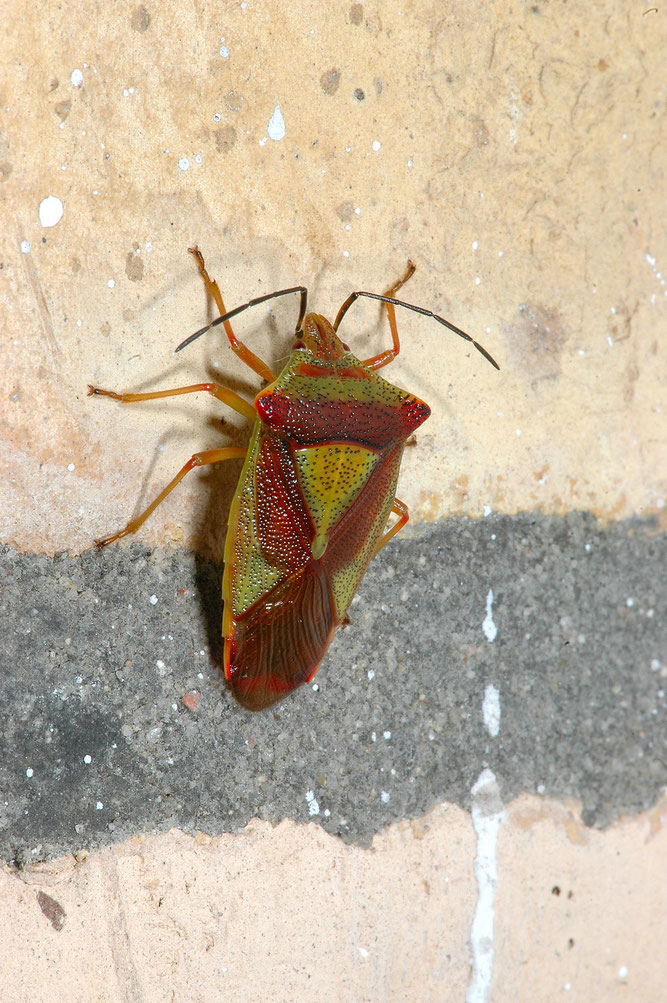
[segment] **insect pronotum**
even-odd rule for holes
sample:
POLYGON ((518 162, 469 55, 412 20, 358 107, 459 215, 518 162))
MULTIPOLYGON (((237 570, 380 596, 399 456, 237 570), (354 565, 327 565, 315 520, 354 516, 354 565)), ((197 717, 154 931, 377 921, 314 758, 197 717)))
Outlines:
POLYGON ((251 403, 224 386, 209 382, 149 393, 119 393, 90 386, 87 393, 129 403, 198 392, 209 393, 254 423, 248 449, 229 447, 195 453, 145 511, 119 531, 95 542, 99 549, 136 531, 191 469, 233 458, 245 460, 229 514, 223 582, 224 672, 238 701, 252 711, 267 708, 313 677, 356 592, 370 560, 409 521, 407 506, 394 495, 405 442, 431 413, 427 404, 376 374, 400 353, 395 307, 400 306, 432 318, 474 346, 498 370, 498 365, 484 348, 462 330, 430 311, 396 299, 394 295, 416 270, 410 261, 404 276, 381 295, 357 290, 344 301, 333 323, 307 310, 307 288, 299 286, 272 292, 227 312, 217 283, 209 277, 201 252, 195 247, 190 249, 221 316, 179 344, 178 351, 212 328, 222 323, 232 350, 268 384, 251 403), (229 321, 250 307, 293 292, 301 296, 295 342, 284 369, 277 375, 236 337, 229 321), (336 333, 349 308, 361 296, 385 304, 393 346, 365 360, 357 359, 336 333), (398 517, 390 529, 385 529, 390 512, 398 517))

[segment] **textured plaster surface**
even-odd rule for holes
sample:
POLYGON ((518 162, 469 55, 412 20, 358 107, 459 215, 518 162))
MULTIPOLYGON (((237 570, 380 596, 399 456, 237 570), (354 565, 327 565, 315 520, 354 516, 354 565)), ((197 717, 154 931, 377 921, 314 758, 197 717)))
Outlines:
MULTIPOLYGON (((646 13, 639 4, 394 3, 379 5, 232 3, 29 6, 14 0, 4 20, 4 80, 0 119, 3 340, 0 528, 4 540, 36 551, 85 550, 92 537, 125 520, 133 506, 164 484, 195 449, 240 441, 236 417, 203 399, 121 408, 84 397, 88 381, 122 389, 172 386, 214 377, 252 396, 259 383, 214 334, 176 359, 172 348, 208 318, 203 288, 185 248, 199 242, 230 306, 296 282, 310 286, 313 306, 331 316, 353 288, 381 291, 401 274, 409 255, 419 266, 404 295, 444 314, 485 343, 504 368, 500 375, 440 326, 409 314, 401 318, 404 350, 392 377, 429 401, 434 413, 407 459, 400 489, 417 520, 494 510, 561 512, 582 507, 609 518, 659 511, 664 499, 665 438, 658 433, 665 373, 657 345, 665 322, 664 135, 664 11, 646 13), (63 216, 55 226, 40 225, 39 206, 49 195, 62 201, 63 216), (279 106, 285 134, 273 127, 279 106)), ((220 533, 206 522, 196 476, 153 519, 144 536, 153 543, 168 539, 217 553, 220 533)), ((277 365, 288 349, 297 304, 283 303, 272 316, 260 309, 237 324, 255 350, 277 365)), ((360 354, 373 354, 389 337, 375 307, 354 308, 345 335, 360 354)))
MULTIPOLYGON (((314 999, 385 1000, 663 1000, 664 834, 664 717, 665 309, 665 10, 635 3, 321 3, 229 2, 32 5, 13 0, 3 10, 0 97, 0 539, 1 664, 0 818, 6 870, 0 877, 2 987, 12 1000, 314 999), (206 396, 123 407, 85 396, 87 383, 144 391, 216 379, 251 399, 261 384, 213 333, 175 358, 174 345, 214 316, 186 247, 199 243, 230 307, 277 288, 306 283, 312 308, 332 317, 352 288, 382 292, 413 258, 419 269, 402 293, 469 331, 500 361, 501 373, 433 322, 407 313, 399 318, 403 351, 386 376, 430 402, 433 413, 406 454, 399 490, 418 528, 380 555, 318 681, 265 718, 252 718, 230 703, 219 674, 219 562, 237 464, 191 475, 143 528, 141 542, 98 557, 88 547, 141 510, 195 450, 246 442, 242 420, 206 396), (518 797, 537 790, 561 802, 518 797)), ((236 331, 276 369, 288 352, 297 304, 283 301, 240 317, 236 331)), ((376 306, 358 304, 346 319, 345 338, 362 358, 388 347, 388 330, 376 306)))
MULTIPOLYGON (((49 996, 81 1003, 131 1000, 317 1000, 324 996, 347 1000, 465 1000, 470 968, 469 930, 475 903, 472 863, 476 842, 469 817, 459 809, 438 807, 419 821, 397 823, 375 838, 371 850, 347 846, 313 826, 283 822, 277 829, 257 820, 235 835, 189 837, 175 829, 162 836, 144 835, 100 852, 65 857, 21 871, 0 871, 0 910, 11 917, 0 944, 3 978, 17 1003, 35 1000, 37 986, 49 986, 49 996)), ((490 998, 497 1003, 522 999, 660 1003, 664 988, 663 957, 645 930, 660 930, 667 905, 664 877, 667 807, 664 800, 648 813, 618 823, 604 834, 586 829, 574 807, 526 797, 509 805, 499 835, 494 979, 490 998)))

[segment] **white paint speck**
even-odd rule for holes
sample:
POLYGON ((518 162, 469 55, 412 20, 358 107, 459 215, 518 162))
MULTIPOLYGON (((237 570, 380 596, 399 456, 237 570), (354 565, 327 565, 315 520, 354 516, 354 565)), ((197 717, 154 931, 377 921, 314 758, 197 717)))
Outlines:
POLYGON ((387 792, 383 790, 382 792, 381 790, 381 799, 382 803, 386 804, 389 803, 390 799, 390 794, 387 792))
POLYGON ((221 120, 221 117, 219 113, 215 113, 213 116, 213 120, 216 124, 217 123, 221 120))
POLYGON ((150 597, 149 601, 152 605, 156 605, 158 602, 158 597, 154 594, 150 597))
POLYGON ((72 462, 67 465, 67 469, 69 472, 73 472, 75 469, 75 464, 72 462))
POLYGON ((95 807, 97 811, 102 810, 104 806, 102 801, 97 801, 95 807))
POLYGON ((83 758, 83 762, 86 764, 90 764, 92 762, 92 758, 89 754, 85 754, 83 758))
POLYGON ((477 276, 476 278, 475 276, 475 284, 477 285, 481 284, 481 277, 477 276))
POLYGON ((617 975, 619 980, 623 982, 627 981, 629 971, 627 966, 623 965, 624 966, 619 967, 617 975))
POLYGON ((285 125, 282 113, 279 105, 275 105, 273 114, 270 119, 268 125, 267 130, 269 138, 274 141, 279 141, 283 139, 285 135, 285 125))
POLYGON ((320 810, 318 802, 315 796, 313 791, 306 791, 305 798, 308 804, 309 815, 312 816, 318 815, 320 810))
POLYGON ((493 620, 493 608, 494 594, 492 588, 488 592, 486 602, 486 614, 482 626, 483 631, 487 639, 490 643, 494 641, 497 635, 497 628, 493 620))
POLYGON ((484 517, 487 517, 491 515, 492 511, 492 507, 489 505, 484 505, 483 508, 483 513, 484 517))
POLYGON ((390 740, 392 735, 391 731, 387 730, 383 732, 383 736, 385 740, 389 741, 390 740))
POLYGON ((367 673, 367 677, 370 682, 375 676, 375 670, 370 669, 367 673))
POLYGON ((478 241, 476 240, 475 239, 472 243, 472 247, 473 251, 476 251, 478 249, 479 245, 478 241))
POLYGON ((38 212, 40 222, 43 228, 47 228, 55 226, 62 218, 64 210, 62 201, 56 196, 49 195, 40 202, 38 212))
MULTIPOLYGON (((221 44, 219 51, 220 56, 225 60, 229 58, 230 53, 229 48, 225 45, 221 44)), ((225 41, 224 37, 221 38, 221 42, 224 43, 225 41)))
POLYGON ((367 958, 369 953, 368 950, 362 947, 358 947, 359 952, 362 958, 365 959, 367 958))
POLYGON ((181 171, 188 171, 190 164, 188 158, 184 157, 178 160, 178 166, 181 171))
POLYGON ((497 880, 497 865, 496 852, 499 828, 505 816, 498 784, 492 771, 487 768, 483 770, 472 789, 472 819, 477 839, 477 850, 475 862, 475 875, 477 883, 478 895, 470 936, 473 959, 473 966, 465 1003, 486 1003, 489 997, 493 972, 494 946, 494 903, 497 880))
POLYGON ((414 163, 412 159, 407 160, 407 164, 408 168, 412 168, 414 163))
POLYGON ((21 242, 20 247, 22 253, 26 254, 30 253, 31 249, 31 244, 29 240, 25 240, 21 242))
POLYGON ((115 280, 112 278, 107 281, 107 284, 108 288, 113 289, 115 286, 115 280))
POLYGON ((73 70, 70 76, 70 81, 72 86, 76 88, 81 88, 83 81, 83 74, 81 70, 77 68, 73 70))
POLYGON ((501 715, 500 700, 499 691, 490 683, 486 688, 482 708, 483 718, 485 726, 491 737, 497 737, 499 731, 501 715))
POLYGON ((378 140, 374 140, 372 144, 372 149, 374 152, 378 152, 381 148, 381 144, 378 140))
POLYGON ((34 774, 34 772, 32 768, 27 768, 25 774, 28 779, 32 778, 34 774))

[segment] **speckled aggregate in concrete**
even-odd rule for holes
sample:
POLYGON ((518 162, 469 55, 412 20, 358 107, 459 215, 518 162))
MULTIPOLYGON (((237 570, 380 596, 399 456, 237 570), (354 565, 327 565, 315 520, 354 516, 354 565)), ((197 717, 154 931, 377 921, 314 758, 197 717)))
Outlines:
POLYGON ((218 567, 178 551, 150 553, 138 543, 72 558, 21 557, 7 548, 2 553, 2 662, 6 669, 2 692, 2 852, 25 861, 124 838, 143 829, 233 831, 251 818, 316 820, 328 831, 363 844, 390 822, 425 812, 442 800, 469 807, 471 788, 484 765, 491 765, 506 800, 525 790, 579 800, 586 823, 599 826, 650 805, 666 781, 667 632, 662 584, 666 556, 664 538, 639 521, 602 528, 588 515, 574 514, 567 518, 493 517, 478 521, 452 520, 397 540, 374 561, 351 611, 352 625, 341 631, 315 680, 264 714, 243 711, 225 690, 220 670, 220 576, 218 567), (489 685, 498 691, 502 725, 497 739, 486 728, 481 707, 489 685), (490 589, 495 639, 486 621, 490 589))

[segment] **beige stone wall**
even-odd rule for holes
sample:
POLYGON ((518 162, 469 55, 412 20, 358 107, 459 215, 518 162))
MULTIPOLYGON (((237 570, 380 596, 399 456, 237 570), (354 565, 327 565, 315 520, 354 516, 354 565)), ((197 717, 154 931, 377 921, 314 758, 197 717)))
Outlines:
MULTIPOLYGON (((659 431, 665 374, 658 348, 665 321, 664 140, 664 13, 631 4, 404 4, 256 3, 26 5, 13 0, 6 19, 0 142, 3 268, 0 277, 4 316, 2 536, 19 546, 44 551, 85 549, 95 535, 113 528, 167 480, 193 450, 225 443, 216 417, 225 409, 202 398, 122 409, 85 396, 89 380, 116 388, 163 387, 215 377, 252 396, 259 383, 214 334, 175 359, 171 350, 208 318, 203 290, 186 247, 199 242, 230 306, 287 284, 306 283, 314 308, 331 316, 354 287, 382 291, 412 257, 419 266, 405 297, 442 313, 482 341, 503 365, 501 375, 432 321, 402 315, 403 350, 392 377, 430 401, 434 414, 407 457, 401 492, 417 520, 456 513, 589 510, 608 518, 664 511, 665 437, 659 431), (63 218, 51 228, 40 225, 39 206, 50 195, 62 202, 63 218), (269 126, 279 107, 285 135, 269 126)), ((176 540, 217 554, 221 534, 203 521, 203 488, 192 478, 145 529, 149 542, 176 540)), ((262 308, 238 322, 239 331, 276 367, 288 348, 296 303, 281 303, 271 324, 262 308)), ((371 354, 389 339, 374 307, 351 313, 344 332, 358 354, 371 354)))
MULTIPOLYGON (((163 1001, 273 1000, 420 1001, 465 1000, 470 977, 470 929, 477 901, 472 863, 476 852, 475 836, 468 816, 452 806, 436 809, 423 819, 390 827, 368 850, 346 846, 314 825, 251 823, 243 833, 212 839, 204 835, 192 839, 175 830, 163 836, 142 836, 120 847, 44 864, 17 875, 0 872, 0 910, 13 921, 6 926, 0 947, 4 983, 15 1002, 58 997, 76 1003, 123 1003, 128 1000, 163 1001)), ((667 906, 665 883, 660 879, 666 854, 665 803, 602 834, 583 827, 574 808, 526 798, 511 805, 499 834, 494 971, 490 999, 502 1003, 518 1000, 555 1000, 658 1003, 664 996, 664 964, 655 948, 667 906)))

